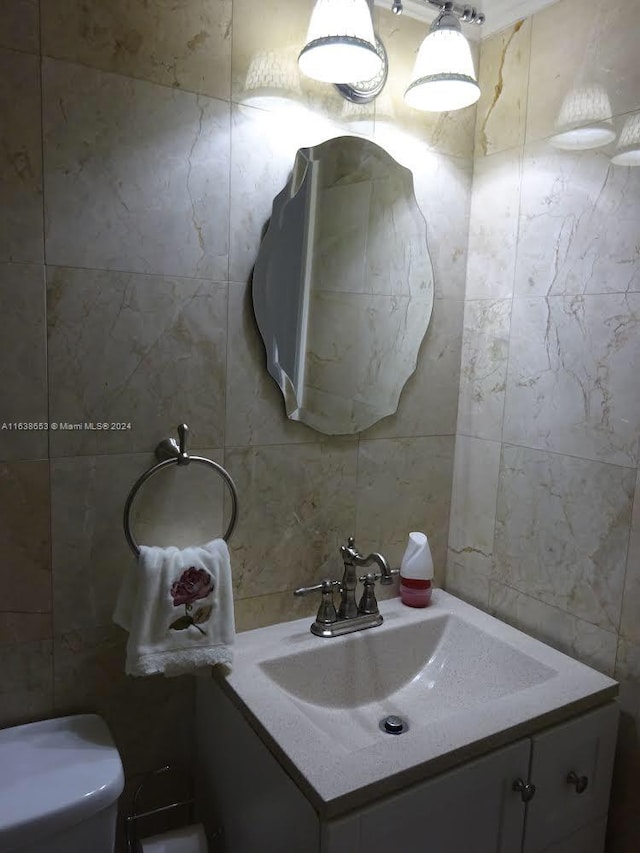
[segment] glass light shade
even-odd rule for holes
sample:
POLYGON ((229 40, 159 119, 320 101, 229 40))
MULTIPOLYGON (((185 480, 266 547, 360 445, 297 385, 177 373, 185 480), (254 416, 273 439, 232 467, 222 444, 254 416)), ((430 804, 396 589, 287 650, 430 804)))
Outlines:
POLYGON ((617 144, 616 152, 612 158, 612 162, 616 165, 633 166, 640 166, 640 112, 626 119, 617 144))
POLYGON ((594 84, 574 88, 565 96, 556 123, 557 133, 550 138, 550 142, 557 148, 565 150, 589 150, 607 145, 615 139, 610 101, 606 90, 601 85, 594 84))
POLYGON ((450 111, 460 109, 471 105, 477 101, 480 95, 480 89, 476 81, 473 61, 469 44, 459 29, 447 28, 434 29, 427 35, 418 52, 411 82, 404 95, 405 101, 414 108, 425 111, 450 111))
POLYGON ((381 72, 383 62, 376 49, 372 20, 366 0, 316 0, 310 21, 306 44, 298 58, 299 67, 304 74, 322 82, 341 83, 371 79, 381 72))

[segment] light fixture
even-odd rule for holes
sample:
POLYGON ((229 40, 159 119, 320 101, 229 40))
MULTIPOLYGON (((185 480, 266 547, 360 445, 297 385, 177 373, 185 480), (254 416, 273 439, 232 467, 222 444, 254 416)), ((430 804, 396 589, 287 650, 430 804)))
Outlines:
POLYGON ((616 151, 611 160, 613 164, 627 166, 640 166, 640 113, 637 113, 627 118, 622 130, 616 147, 616 151))
POLYGON ((460 109, 474 104, 480 96, 480 89, 477 83, 470 47, 462 32, 458 16, 464 21, 483 23, 485 17, 469 7, 458 7, 450 2, 442 4, 428 0, 431 4, 440 6, 440 12, 419 49, 411 81, 404 95, 405 101, 414 108, 425 111, 450 111, 460 109))
POLYGON ((557 132, 549 140, 554 147, 565 150, 589 150, 607 145, 615 139, 615 132, 613 128, 612 113, 609 97, 604 87, 598 84, 579 85, 570 90, 565 97, 555 124, 557 132))
POLYGON ((377 52, 381 60, 381 67, 379 71, 373 78, 360 81, 345 83, 338 83, 334 84, 335 88, 344 99, 349 102, 360 105, 369 103, 378 97, 385 86, 388 73, 388 60, 385 48, 378 36, 374 34, 377 52))
POLYGON ((298 58, 299 67, 305 75, 324 82, 345 84, 354 81, 365 81, 374 78, 381 72, 383 62, 376 48, 371 12, 367 0, 316 0, 311 16, 306 43, 298 58))

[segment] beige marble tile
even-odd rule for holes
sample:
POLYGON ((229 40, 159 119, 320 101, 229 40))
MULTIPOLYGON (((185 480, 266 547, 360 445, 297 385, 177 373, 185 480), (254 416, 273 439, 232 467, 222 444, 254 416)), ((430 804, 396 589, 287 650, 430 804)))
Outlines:
POLYGON ((640 293, 576 297, 553 297, 546 299, 515 299, 512 312, 511 339, 503 436, 505 441, 633 467, 638 462, 640 425, 640 396, 632 391, 637 385, 635 367, 640 361, 640 293))
MULTIPOLYGON (((184 547, 206 542, 223 535, 226 527, 223 519, 226 488, 224 481, 211 467, 194 461, 187 466, 174 466, 161 471, 142 486, 135 500, 132 512, 132 527, 135 539, 141 544, 184 547)), ((219 449, 194 449, 194 455, 223 464, 223 451, 219 449)))
MULTIPOLYGON (((395 576, 393 579, 391 584, 387 585, 383 585, 379 583, 376 583, 375 594, 378 601, 383 601, 399 597, 400 593, 399 589, 400 585, 399 577, 395 576)), ((442 579, 441 576, 438 580, 438 584, 442 587, 442 579)), ((358 595, 361 594, 362 587, 359 587, 358 595)))
POLYGON ((477 105, 474 154, 476 158, 524 144, 531 33, 531 18, 520 21, 481 42, 478 82, 481 89, 481 95, 477 105))
POLYGON ((640 645, 629 641, 621 636, 618 644, 615 675, 619 679, 637 684, 640 684, 640 645))
POLYGON ((51 420, 61 423, 83 423, 131 424, 131 429, 87 430, 58 429, 49 436, 52 456, 68 456, 78 454, 131 452, 148 450, 184 420, 191 429, 191 447, 222 446, 224 430, 227 299, 227 285, 199 280, 50 267, 48 273, 48 353, 51 420))
POLYGON ((529 296, 616 293, 640 291, 640 261, 637 245, 637 235, 640 228, 640 170, 612 165, 610 161, 611 150, 572 152, 554 150, 546 141, 527 146, 524 151, 518 249, 515 284, 515 294, 529 296))
MULTIPOLYGON (((449 526, 449 544, 448 567, 452 564, 456 567, 452 574, 459 578, 467 566, 471 574, 489 576, 493 557, 493 545, 501 447, 499 443, 458 435, 456 439, 450 521, 449 526)), ((447 584, 451 580, 447 568, 447 584)))
POLYGON ((470 559, 466 555, 462 560, 450 551, 447 558, 446 573, 444 587, 448 592, 473 605, 488 612, 489 588, 489 580, 484 566, 478 566, 474 559, 470 559))
POLYGON ((617 631, 621 612, 625 560, 629 532, 635 472, 621 467, 551 453, 504 445, 502 457, 496 519, 494 579, 583 620, 613 632, 617 631))
POLYGON ((38 57, 0 48, 0 111, 3 117, 0 133, 0 150, 2 154, 0 169, 0 191, 3 201, 0 219, 0 261, 41 263, 43 259, 43 222, 40 76, 38 57))
POLYGON ((47 260, 50 264, 198 277, 226 281, 228 272, 229 150, 229 103, 55 60, 43 61, 47 260))
POLYGON ((294 597, 292 589, 286 591, 234 600, 236 631, 240 632, 288 621, 304 618, 308 618, 311 623, 314 619, 318 610, 319 602, 318 596, 310 595, 302 597, 294 597))
POLYGON ((466 288, 465 295, 467 299, 511 297, 513 293, 518 239, 518 222, 520 199, 520 181, 521 159, 520 149, 511 149, 476 160, 474 167, 469 233, 466 288))
POLYGON ((417 52, 428 31, 428 24, 416 20, 405 15, 399 16, 393 15, 389 8, 379 8, 377 12, 377 29, 387 51, 390 71, 384 94, 389 106, 386 115, 381 109, 376 111, 376 126, 383 123, 429 144, 432 149, 446 154, 471 159, 473 152, 473 141, 476 111, 475 105, 462 110, 440 113, 432 113, 415 110, 404 102, 404 93, 410 82, 417 52))
POLYGON ((54 697, 56 714, 83 713, 89 712, 98 713, 105 719, 112 733, 127 775, 148 771, 170 762, 190 762, 190 732, 192 716, 194 680, 188 676, 168 679, 160 676, 136 679, 124 675, 126 634, 115 625, 68 632, 56 638, 54 646, 54 697))
POLYGON ((143 454, 90 456, 56 460, 51 465, 53 594, 54 598, 54 628, 56 635, 74 630, 109 624, 124 571, 135 559, 125 540, 122 528, 122 516, 125 499, 136 478, 155 462, 151 453, 143 454))
POLYGON ((381 122, 375 128, 374 141, 383 148, 398 162, 412 171, 416 198, 427 224, 427 240, 434 273, 436 298, 464 299, 467 259, 467 250, 472 179, 472 164, 470 159, 446 156, 431 149, 427 143, 404 131, 400 126, 381 122))
POLYGON ((39 52, 40 43, 39 38, 39 0, 0 0, 0 46, 36 54, 39 52))
POLYGON ((36 265, 0 264, 0 459, 41 458, 47 456, 48 438, 46 429, 36 428, 36 424, 46 425, 48 421, 47 400, 46 345, 44 268, 36 265), (12 424, 23 424, 24 428, 14 428, 12 424), (28 424, 35 425, 29 430, 28 424))
POLYGON ((396 414, 389 416, 360 435, 364 438, 386 438, 406 436, 446 435, 455 433, 463 314, 464 305, 461 301, 449 299, 435 299, 430 323, 419 353, 416 371, 408 380, 402 392, 396 414))
POLYGON ((614 670, 617 643, 616 634, 605 630, 557 608, 544 603, 507 586, 491 582, 490 587, 489 605, 493 614, 523 631, 575 658, 611 676, 614 670))
POLYGON ((52 661, 52 640, 45 639, 2 646, 2 679, 0 679, 0 728, 27 723, 53 715, 53 704, 52 681, 53 672, 52 661))
MULTIPOLYGON (((619 693, 618 700, 622 714, 632 718, 633 723, 637 725, 640 724, 640 684, 622 680, 619 686, 619 693)), ((636 748, 640 747, 640 744, 636 744, 636 748)))
POLYGON ((637 61, 637 32, 634 24, 640 15, 640 0, 613 0, 605 5, 595 0, 564 0, 548 7, 534 16, 532 28, 530 78, 527 111, 527 141, 546 137, 553 133, 564 98, 572 91, 582 86, 599 85, 604 87, 609 97, 613 114, 617 115, 640 108, 640 67, 637 61))
POLYGON ((37 613, 48 613, 51 609, 51 579, 49 517, 49 465, 47 461, 0 463, 0 551, 2 558, 0 565, 0 584, 2 588, 1 610, 37 613))
POLYGON ((230 97, 231 49, 231 0, 194 0, 175 2, 164 0, 150 4, 144 0, 113 0, 107 4, 100 0, 50 0, 42 5, 42 50, 45 55, 177 88, 225 99, 230 97))
POLYGON ((501 436, 509 349, 509 331, 511 308, 511 300, 507 299, 470 301, 465 304, 465 313, 461 363, 460 394, 458 408, 458 433, 490 440, 500 440, 501 436))
POLYGON ((4 612, 0 610, 0 647, 11 644, 49 639, 52 635, 52 618, 50 613, 4 612))
POLYGON ((430 179, 424 168, 416 169, 414 175, 418 199, 427 219, 427 229, 430 253, 434 270, 436 298, 464 299, 468 245, 468 229, 471 192, 471 165, 461 160, 448 159, 440 162, 436 174, 430 179), (425 191, 428 186, 428 196, 425 191))
POLYGON ((358 477, 356 543, 362 552, 379 551, 384 554, 392 567, 398 567, 405 549, 409 531, 423 531, 428 535, 434 562, 436 584, 442 585, 445 570, 448 524, 450 505, 454 441, 453 437, 423 437, 419 438, 384 439, 360 442, 358 458, 358 477))
POLYGON ((241 598, 264 595, 318 582, 326 577, 338 577, 341 570, 339 547, 355 529, 357 442, 344 440, 328 440, 320 443, 226 449, 225 466, 234 479, 242 502, 237 527, 230 545, 235 596, 241 598))
POLYGON ((272 83, 275 97, 302 102, 305 97, 302 86, 307 84, 307 79, 298 70, 297 57, 305 42, 313 0, 291 3, 286 0, 270 0, 262 6, 259 16, 250 0, 235 0, 233 11, 232 96, 237 103, 256 92, 254 87, 264 79, 272 83))
POLYGON ((640 470, 636 480, 632 518, 631 530, 628 549, 620 631, 621 635, 627 640, 640 645, 640 470))
POLYGON ((301 423, 287 419, 283 399, 277 384, 267 372, 265 350, 255 322, 249 285, 233 284, 229 286, 229 305, 226 406, 226 441, 229 446, 313 442, 319 439, 319 433, 301 423))

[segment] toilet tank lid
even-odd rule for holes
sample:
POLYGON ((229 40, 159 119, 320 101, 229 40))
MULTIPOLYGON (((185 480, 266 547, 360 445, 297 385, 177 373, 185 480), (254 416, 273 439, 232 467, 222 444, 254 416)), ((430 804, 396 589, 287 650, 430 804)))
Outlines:
POLYGON ((0 731, 0 852, 18 843, 30 843, 84 820, 115 802, 123 790, 124 778, 121 760, 105 721, 96 715, 76 715, 28 724, 0 731))

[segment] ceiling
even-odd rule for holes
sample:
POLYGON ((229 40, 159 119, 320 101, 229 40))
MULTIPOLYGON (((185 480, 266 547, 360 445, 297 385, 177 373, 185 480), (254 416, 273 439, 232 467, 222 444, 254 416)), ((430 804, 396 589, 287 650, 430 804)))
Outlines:
MULTIPOLYGON (((486 21, 482 26, 468 25, 464 27, 465 35, 470 38, 480 38, 484 39, 523 18, 529 16, 557 0, 477 0, 466 3, 462 0, 455 0, 460 6, 473 5, 486 16, 486 21)), ((404 10, 403 14, 416 19, 430 22, 436 17, 437 9, 420 0, 403 0, 404 10)), ((392 4, 392 0, 375 0, 375 5, 390 9, 392 4)))

